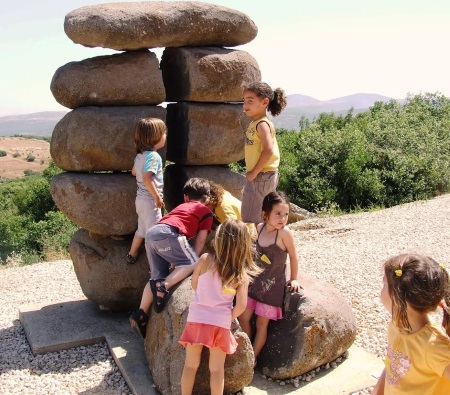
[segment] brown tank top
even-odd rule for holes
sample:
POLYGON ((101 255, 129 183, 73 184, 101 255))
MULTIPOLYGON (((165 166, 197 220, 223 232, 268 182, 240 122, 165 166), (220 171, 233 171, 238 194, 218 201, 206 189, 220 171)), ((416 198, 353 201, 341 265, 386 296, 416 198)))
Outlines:
POLYGON ((249 290, 249 296, 258 301, 272 306, 281 307, 283 304, 284 292, 286 280, 285 269, 287 257, 287 252, 279 247, 276 243, 278 235, 278 230, 277 230, 274 243, 266 247, 259 246, 259 236, 265 225, 263 225, 257 239, 256 244, 257 257, 256 260, 257 264, 265 270, 257 276, 250 285, 249 290))

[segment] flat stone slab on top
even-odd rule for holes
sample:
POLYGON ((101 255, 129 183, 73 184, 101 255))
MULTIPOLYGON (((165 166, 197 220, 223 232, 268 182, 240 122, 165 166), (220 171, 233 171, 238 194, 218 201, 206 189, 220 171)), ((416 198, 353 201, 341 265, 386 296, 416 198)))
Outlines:
MULTIPOLYGON (((124 313, 113 313, 100 310, 97 305, 85 299, 80 299, 53 304, 46 304, 19 306, 19 318, 23 326, 28 340, 33 353, 38 354, 58 351, 74 347, 93 344, 106 341, 111 353, 133 394, 146 395, 157 395, 158 391, 152 386, 153 382, 150 370, 144 354, 144 342, 132 332, 128 320, 128 315, 124 313)), ((383 368, 383 363, 375 356, 368 353, 356 346, 352 346, 349 350, 349 357, 334 369, 320 371, 314 380, 308 383, 300 381, 300 387, 295 389, 290 385, 282 386, 272 381, 268 381, 262 378, 260 373, 256 372, 253 380, 250 386, 244 389, 245 395, 280 394, 326 394, 330 395, 347 394, 374 385, 383 368)))

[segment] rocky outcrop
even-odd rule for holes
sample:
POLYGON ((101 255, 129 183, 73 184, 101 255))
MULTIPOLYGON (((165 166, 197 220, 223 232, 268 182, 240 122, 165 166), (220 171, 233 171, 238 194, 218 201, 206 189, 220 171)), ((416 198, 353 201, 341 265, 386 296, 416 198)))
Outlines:
MULTIPOLYGON (((151 313, 150 320, 145 341, 145 354, 151 370, 154 382, 162 395, 181 394, 180 381, 185 359, 185 350, 178 342, 186 323, 189 304, 193 297, 194 292, 191 287, 190 277, 181 283, 173 292, 165 309, 159 314, 151 313)), ((224 393, 234 393, 250 383, 253 378, 253 352, 251 344, 246 334, 237 327, 233 332, 238 344, 237 352, 226 357, 225 366, 225 386, 224 393)), ((208 349, 203 349, 202 361, 197 373, 194 389, 194 394, 202 395, 210 393, 209 374, 208 364, 209 354, 208 349)))
MULTIPOLYGON (((165 120, 166 116, 166 109, 158 106, 97 107, 90 106, 78 108, 68 113, 58 122, 53 132, 50 148, 51 155, 57 166, 66 171, 88 172, 93 171, 118 171, 131 170, 136 152, 134 144, 134 132, 137 121, 144 117, 155 117, 165 120)), ((165 159, 165 146, 160 152, 165 159)))
POLYGON ((330 285, 319 281, 301 272, 298 277, 298 281, 303 288, 300 293, 291 294, 287 291, 284 306, 284 316, 282 320, 270 322, 267 341, 258 358, 257 369, 267 376, 276 379, 285 379, 295 377, 334 360, 345 352, 354 342, 356 335, 356 320, 351 308, 336 289, 330 285))
POLYGON ((81 7, 68 13, 65 18, 64 29, 68 37, 76 43, 91 47, 101 47, 119 50, 134 50, 159 47, 204 46, 235 46, 248 43, 256 37, 257 28, 253 21, 245 14, 229 8, 208 3, 185 1, 173 2, 154 1, 150 2, 110 3, 81 7))
POLYGON ((51 185, 51 194, 58 208, 72 221, 77 225, 94 233, 104 235, 126 235, 134 233, 137 227, 137 215, 135 210, 136 184, 135 178, 128 173, 119 173, 115 174, 107 173, 94 174, 80 173, 61 173, 52 178, 51 185))
POLYGON ((183 202, 183 196, 182 189, 185 183, 188 179, 197 177, 211 180, 221 185, 234 196, 240 200, 242 196, 242 190, 245 180, 244 176, 231 170, 224 166, 185 166, 174 164, 166 166, 164 176, 165 181, 164 186, 164 199, 166 206, 169 211, 179 204, 183 202))
POLYGON ((244 51, 214 47, 183 47, 179 48, 166 48, 163 53, 161 61, 161 66, 166 94, 166 101, 171 102, 183 101, 204 102, 241 102, 243 95, 243 86, 255 81, 261 80, 261 72, 255 59, 248 53, 244 51))
POLYGON ((131 243, 131 237, 126 238, 122 241, 114 240, 107 237, 103 238, 95 235, 92 237, 86 229, 80 229, 72 237, 69 246, 69 252, 71 256, 78 281, 85 296, 90 300, 99 305, 104 309, 115 311, 126 311, 133 310, 139 307, 143 290, 149 278, 149 266, 145 252, 141 254, 138 259, 133 265, 128 264, 124 258, 128 251, 131 243))
MULTIPOLYGON (((167 125, 170 131, 167 140, 167 159, 175 163, 185 165, 205 165, 228 164, 244 158, 245 132, 239 124, 242 113, 242 104, 216 104, 188 102, 184 103, 168 104, 167 109, 167 125)), ((245 114, 242 122, 249 122, 245 114)))
POLYGON ((147 51, 141 52, 128 52, 112 55, 95 57, 76 62, 71 62, 57 69, 51 82, 50 88, 55 99, 62 105, 72 109, 83 106, 121 106, 156 105, 165 101, 165 90, 157 57, 154 53, 147 51))

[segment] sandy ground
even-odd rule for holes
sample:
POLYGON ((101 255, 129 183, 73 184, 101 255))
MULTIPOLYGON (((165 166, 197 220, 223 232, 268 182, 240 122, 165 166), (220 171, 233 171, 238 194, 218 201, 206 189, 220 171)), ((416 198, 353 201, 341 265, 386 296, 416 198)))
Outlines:
POLYGON ((5 151, 8 155, 0 157, 0 180, 19 178, 24 176, 24 170, 30 170, 36 172, 41 172, 47 167, 51 158, 50 155, 50 145, 47 141, 36 139, 28 139, 20 137, 0 137, 0 151, 5 151), (32 162, 28 162, 26 159, 28 155, 33 155, 36 159, 32 162))

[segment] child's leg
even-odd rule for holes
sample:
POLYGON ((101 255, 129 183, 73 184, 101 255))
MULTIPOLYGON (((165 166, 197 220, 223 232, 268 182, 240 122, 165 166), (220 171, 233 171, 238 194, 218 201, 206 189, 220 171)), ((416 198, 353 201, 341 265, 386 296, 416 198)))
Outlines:
POLYGON ((142 237, 135 235, 133 239, 132 244, 129 251, 129 255, 134 258, 135 257, 137 257, 139 251, 139 247, 141 246, 144 239, 142 237))
POLYGON ((202 345, 186 345, 186 357, 182 375, 181 380, 181 391, 182 395, 191 395, 193 388, 195 380, 196 373, 199 366, 201 358, 201 354, 203 347, 202 345))
POLYGON ((249 338, 251 342, 252 339, 252 333, 251 328, 250 321, 254 312, 254 310, 247 307, 245 311, 238 317, 239 322, 243 330, 247 335, 249 338))
POLYGON ((153 296, 151 291, 149 282, 147 282, 143 292, 140 305, 140 309, 141 309, 147 314, 148 314, 153 301, 153 296))
POLYGON ((169 289, 173 286, 180 282, 187 277, 192 274, 195 268, 196 264, 195 262, 194 264, 190 265, 179 266, 175 267, 173 271, 169 274, 165 280, 165 284, 167 289, 169 289))
POLYGON ((253 344, 255 359, 256 360, 267 339, 267 334, 268 326, 270 321, 267 317, 257 316, 256 319, 256 333, 255 338, 253 344))
POLYGON ((209 367, 210 373, 210 385, 211 395, 222 395, 224 388, 224 366, 226 357, 226 353, 221 349, 216 347, 210 349, 209 367))

